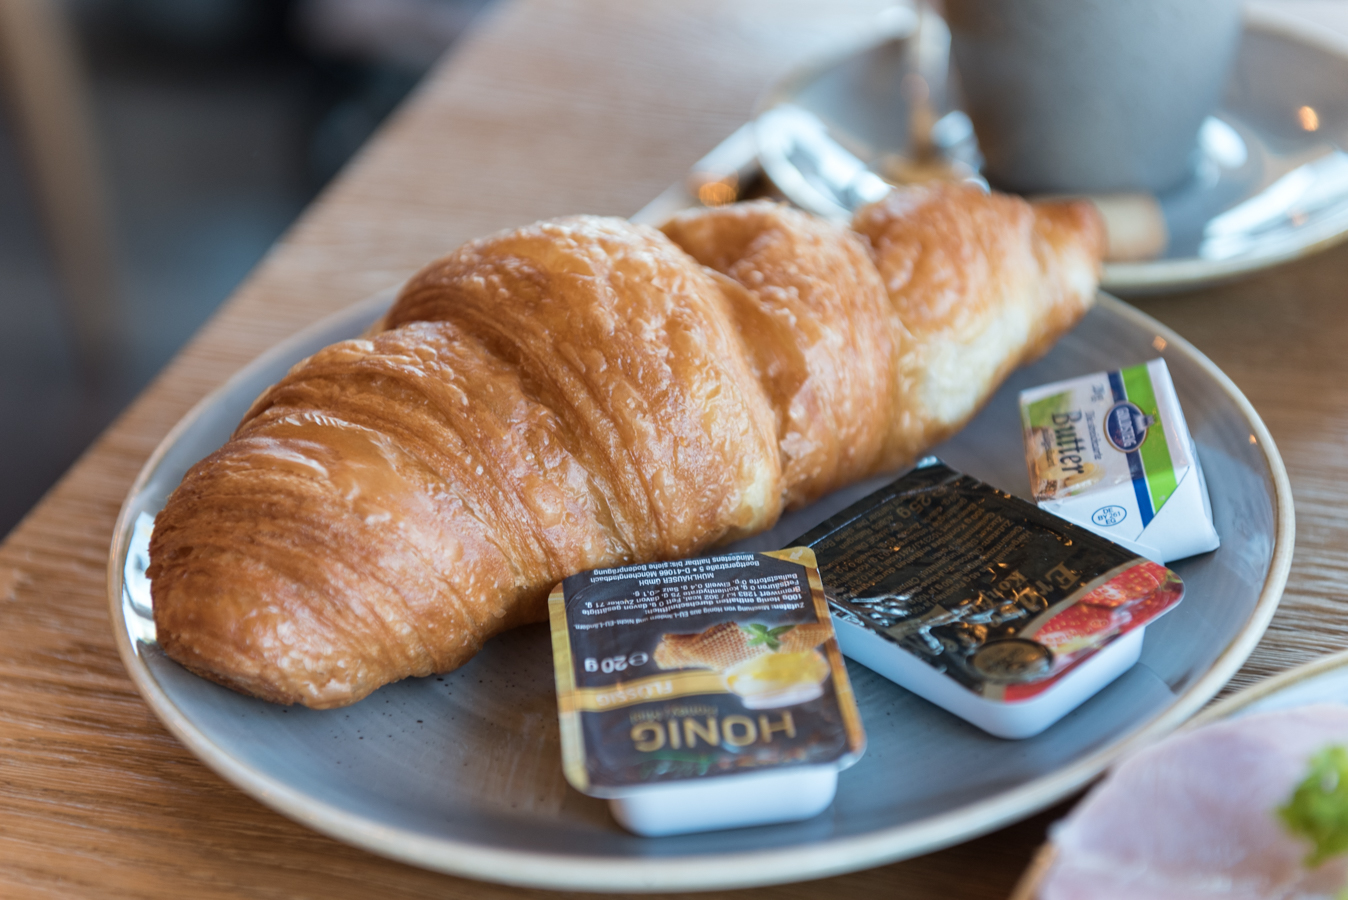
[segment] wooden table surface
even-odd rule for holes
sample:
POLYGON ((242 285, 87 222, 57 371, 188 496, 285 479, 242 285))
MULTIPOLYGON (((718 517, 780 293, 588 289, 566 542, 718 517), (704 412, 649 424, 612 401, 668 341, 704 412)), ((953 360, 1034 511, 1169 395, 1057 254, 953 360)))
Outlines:
MULTIPOLYGON (((683 0, 678 2, 522 0, 497 5, 300 221, 197 337, 0 546, 0 895, 7 897, 134 897, 493 898, 534 894, 420 871, 334 842, 275 814, 214 776, 169 735, 136 694, 113 647, 105 593, 105 568, 114 519, 131 481, 156 444, 197 399, 270 345, 320 317, 401 280, 428 260, 467 239, 498 229, 568 212, 631 215, 746 118, 763 86, 796 64, 855 45, 873 31, 879 0, 683 0)), ((1298 520, 1297 550, 1284 601, 1263 642, 1234 682, 1237 686, 1348 645, 1348 267, 1347 246, 1228 285, 1137 304, 1190 339, 1234 379, 1266 420, 1290 471, 1298 520)), ((737 894, 758 897, 1004 898, 1060 807, 1001 832, 928 856, 834 879, 737 894)), ((1333 6, 1301 0, 1296 9, 1342 16, 1333 6)), ((9 423, 5 440, 22 440, 22 423, 9 423)))

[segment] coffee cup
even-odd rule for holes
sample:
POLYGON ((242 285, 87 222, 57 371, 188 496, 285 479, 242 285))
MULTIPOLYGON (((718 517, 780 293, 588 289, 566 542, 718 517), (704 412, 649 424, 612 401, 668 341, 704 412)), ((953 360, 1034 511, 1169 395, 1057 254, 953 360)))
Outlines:
POLYGON ((1137 191, 1159 194, 1184 183, 1195 170, 1198 128, 1219 101, 1241 34, 1241 0, 944 0, 951 36, 952 63, 985 160, 984 173, 993 186, 1022 193, 1111 193, 1137 191))

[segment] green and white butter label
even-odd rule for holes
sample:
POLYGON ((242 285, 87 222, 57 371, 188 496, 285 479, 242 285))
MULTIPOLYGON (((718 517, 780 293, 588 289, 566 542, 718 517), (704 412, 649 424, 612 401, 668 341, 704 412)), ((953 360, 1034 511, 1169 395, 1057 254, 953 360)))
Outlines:
POLYGON ((1027 463, 1033 495, 1042 507, 1161 561, 1180 557, 1146 539, 1145 534, 1163 510, 1170 510, 1156 532, 1166 532, 1186 526, 1172 521, 1197 517, 1200 540, 1181 539, 1178 543, 1211 549, 1217 545, 1206 494, 1185 422, 1164 360, 1157 360, 1113 372, 1102 372, 1025 391, 1020 397, 1027 463))
MULTIPOLYGON (((1162 407, 1150 367, 1163 364, 1160 360, 1122 370, 1096 374, 1027 392, 1021 397, 1022 417, 1033 493, 1037 501, 1052 501, 1080 495, 1104 487, 1131 485, 1136 495, 1135 512, 1144 527, 1175 491, 1177 485, 1176 466, 1188 467, 1187 441, 1171 441, 1171 435, 1176 429, 1170 409, 1162 407)), ((1101 518, 1114 518, 1107 510, 1101 518)))

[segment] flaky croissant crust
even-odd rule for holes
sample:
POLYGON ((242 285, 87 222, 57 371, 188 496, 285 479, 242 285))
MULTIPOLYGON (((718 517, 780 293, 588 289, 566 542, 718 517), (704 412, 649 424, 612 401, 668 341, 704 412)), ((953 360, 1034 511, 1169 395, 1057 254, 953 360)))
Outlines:
POLYGON ((340 342, 303 361, 255 403, 229 443, 193 467, 155 521, 150 570, 158 640, 170 657, 203 676, 267 700, 322 708, 346 705, 389 681, 457 668, 499 631, 545 617, 545 594, 558 579, 587 568, 685 556, 770 526, 786 505, 800 505, 868 474, 898 467, 967 420, 1011 367, 1042 351, 1083 313, 1093 296, 1100 241, 1098 223, 1075 206, 1033 208, 1022 201, 944 186, 897 194, 859 215, 855 233, 778 205, 757 203, 684 214, 659 231, 615 219, 578 217, 539 223, 467 244, 414 276, 371 339, 340 342), (959 274, 932 267, 941 251, 958 262, 959 274), (947 234, 973 247, 937 249, 947 234))

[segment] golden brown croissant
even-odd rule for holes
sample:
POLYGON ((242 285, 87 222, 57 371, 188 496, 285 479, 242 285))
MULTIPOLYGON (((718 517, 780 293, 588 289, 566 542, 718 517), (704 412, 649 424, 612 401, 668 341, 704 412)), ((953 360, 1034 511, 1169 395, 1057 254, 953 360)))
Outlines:
POLYGON ((545 618, 545 594, 561 577, 586 568, 688 555, 771 525, 786 504, 800 504, 867 474, 898 466, 969 418, 1011 366, 1045 348, 1083 313, 1093 297, 1100 238, 1095 220, 1071 207, 1038 207, 961 188, 931 188, 894 197, 859 214, 856 234, 775 204, 757 203, 681 215, 660 232, 620 220, 583 217, 541 223, 469 243, 412 278, 372 339, 341 342, 302 362, 256 402, 229 443, 192 468, 155 521, 150 572, 158 640, 169 655, 196 673, 264 699, 320 707, 347 705, 389 681, 453 669, 506 627, 545 618))
POLYGON ((868 240, 904 337, 899 342, 897 411, 886 448, 888 462, 907 462, 960 429, 1013 369, 1040 356, 1079 319, 1094 298, 1106 236, 1097 212, 1087 203, 1027 203, 1018 198, 947 183, 894 192, 857 212, 852 227, 868 240))

